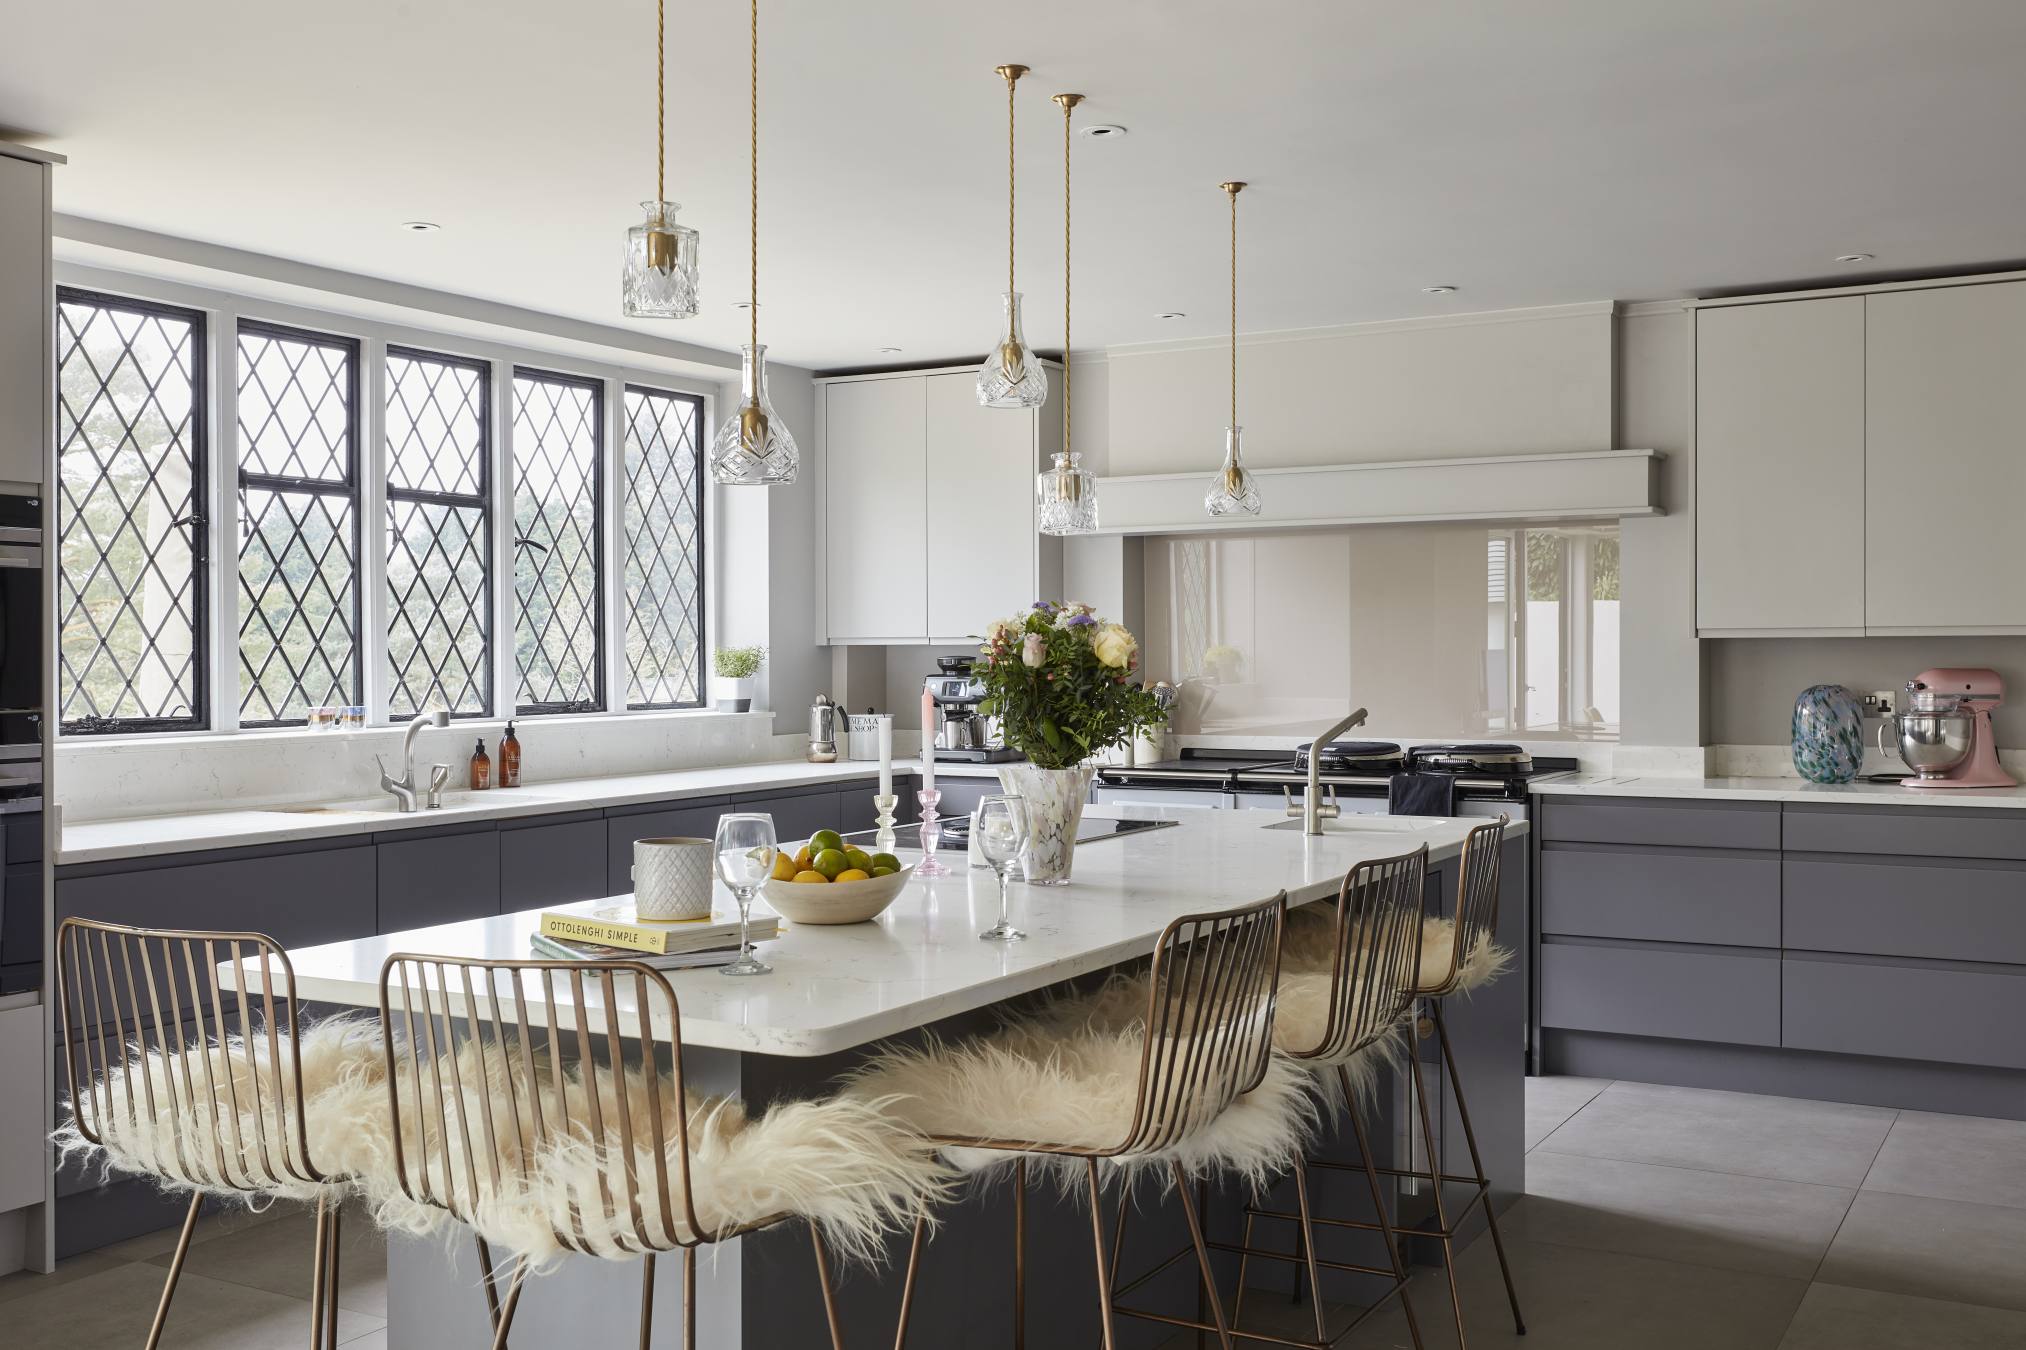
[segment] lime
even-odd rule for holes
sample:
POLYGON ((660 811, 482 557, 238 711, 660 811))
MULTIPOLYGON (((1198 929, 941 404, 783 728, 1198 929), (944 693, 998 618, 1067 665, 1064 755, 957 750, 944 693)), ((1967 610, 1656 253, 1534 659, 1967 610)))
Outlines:
POLYGON ((863 870, 855 868, 849 868, 837 874, 834 880, 839 883, 862 881, 869 879, 869 874, 863 870))
POLYGON ((842 851, 833 848, 819 851, 811 862, 812 869, 829 879, 834 879, 849 866, 849 861, 842 851))
POLYGON ((848 846, 843 850, 851 867, 868 872, 873 864, 873 859, 862 850, 854 846, 848 846))
POLYGON ((882 852, 871 856, 871 861, 875 867, 883 868, 890 872, 898 872, 902 866, 899 859, 894 854, 882 852))
POLYGON ((894 875, 898 869, 881 864, 875 863, 871 870, 871 876, 880 877, 894 875))
POLYGON ((827 884, 830 879, 820 872, 813 870, 803 870, 796 873, 791 880, 797 883, 812 883, 827 884))
POLYGON ((838 832, 826 829, 817 832, 811 836, 808 846, 813 855, 832 850, 842 850, 844 846, 843 840, 838 832))

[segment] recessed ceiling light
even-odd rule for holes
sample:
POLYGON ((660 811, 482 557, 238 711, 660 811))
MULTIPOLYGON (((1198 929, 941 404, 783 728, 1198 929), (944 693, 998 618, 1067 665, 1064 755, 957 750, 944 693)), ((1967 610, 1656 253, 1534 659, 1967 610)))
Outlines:
POLYGON ((1099 139, 1124 137, 1128 132, 1127 127, 1115 124, 1092 124, 1081 128, 1079 134, 1085 137, 1099 139))
POLYGON ((1854 264, 1873 260, 1874 255, 1860 252, 1836 255, 1834 261, 1844 264, 1854 264))
POLYGON ((883 354, 897 354, 903 352, 902 348, 895 346, 880 347, 878 351, 883 354))
POLYGON ((422 233, 438 232, 442 227, 434 222, 419 220, 410 220, 402 223, 401 228, 409 232, 422 233))
POLYGON ((1458 288, 1453 285, 1442 284, 1421 287, 1422 294, 1435 295, 1445 295, 1455 293, 1458 288))
POLYGON ((1162 320, 1176 320, 1186 318, 1188 314, 1178 311, 1157 313, 1156 318, 1162 320))

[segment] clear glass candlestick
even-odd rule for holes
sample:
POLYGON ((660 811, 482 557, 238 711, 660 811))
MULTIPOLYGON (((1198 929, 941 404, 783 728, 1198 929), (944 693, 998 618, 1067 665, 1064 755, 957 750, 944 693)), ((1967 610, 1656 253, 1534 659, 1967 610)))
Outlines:
POLYGON ((982 798, 972 818, 972 838, 980 853, 995 873, 999 889, 999 910, 997 924, 978 935, 984 941, 1016 941, 1024 939, 1026 934, 1009 923, 1009 871, 1025 843, 1026 833, 1024 802, 1020 797, 1000 795, 982 798))
POLYGON ((876 851, 891 853, 897 845, 894 814, 899 799, 897 793, 878 794, 873 799, 877 814, 876 819, 877 830, 875 838, 876 851))
POLYGON ((920 839, 923 858, 916 868, 913 875, 931 877, 950 875, 950 870, 938 861, 936 855, 942 830, 937 809, 941 794, 938 789, 927 789, 916 793, 921 809, 920 839))

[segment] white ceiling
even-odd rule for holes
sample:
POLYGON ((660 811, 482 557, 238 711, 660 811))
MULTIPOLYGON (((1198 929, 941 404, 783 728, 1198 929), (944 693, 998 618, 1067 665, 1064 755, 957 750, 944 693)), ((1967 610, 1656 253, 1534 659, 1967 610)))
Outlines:
MULTIPOLYGON (((2026 258, 2026 5, 2016 0, 1455 0, 1029 0, 1010 9, 939 0, 766 0, 762 10, 762 334, 778 360, 823 368, 971 357, 993 338, 1004 259, 1002 60, 1034 67, 1020 88, 1021 273, 1032 341, 1060 344, 1060 119, 1049 93, 1085 92, 1079 121, 1126 124, 1126 139, 1077 142, 1077 347, 1214 336, 1225 324, 1224 178, 1243 177, 1241 326, 1251 332, 1598 299, 1659 298, 1855 275, 1834 254, 1872 252, 1864 274, 1954 269, 2026 258)), ((360 0, 310 7, 255 0, 0 0, 0 133, 67 153, 56 187, 58 210, 613 324, 621 237, 654 187, 650 0, 360 0), (400 231, 413 217, 442 223, 432 236, 400 231)), ((735 0, 671 3, 669 191, 702 234, 703 315, 649 331, 725 348, 743 341, 746 249, 746 8, 735 0)))

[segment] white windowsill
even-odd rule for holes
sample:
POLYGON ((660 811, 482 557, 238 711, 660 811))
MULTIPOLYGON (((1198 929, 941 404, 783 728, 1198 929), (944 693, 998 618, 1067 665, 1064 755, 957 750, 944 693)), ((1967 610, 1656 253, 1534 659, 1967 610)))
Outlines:
MULTIPOLYGON (((284 747, 297 743, 323 744, 372 732, 403 732, 407 722, 372 723, 358 731, 314 730, 304 727, 262 728, 97 735, 58 735, 57 750, 158 745, 242 744, 252 742, 284 747)), ((704 708, 693 709, 587 713, 556 713, 453 719, 453 729, 500 730, 508 723, 557 727, 674 722, 710 723, 775 717, 772 709, 735 712, 704 708)))

